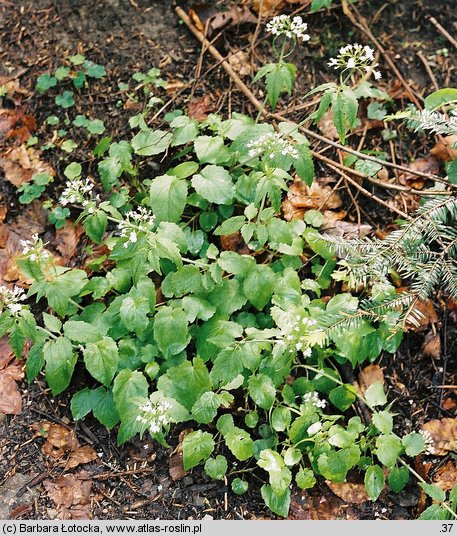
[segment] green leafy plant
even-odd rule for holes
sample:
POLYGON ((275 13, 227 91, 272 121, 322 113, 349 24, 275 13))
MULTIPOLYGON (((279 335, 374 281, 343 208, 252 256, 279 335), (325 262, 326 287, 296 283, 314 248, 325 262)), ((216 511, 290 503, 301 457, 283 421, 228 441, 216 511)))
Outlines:
POLYGON ((50 175, 46 173, 37 173, 39 174, 34 174, 29 182, 25 182, 19 186, 18 191, 22 193, 19 197, 19 202, 23 204, 29 204, 34 200, 40 198, 49 183, 53 182, 54 178, 50 175))
POLYGON ((267 94, 267 98, 273 110, 276 108, 277 101, 282 93, 286 93, 291 94, 296 74, 296 68, 294 64, 285 62, 285 58, 291 54, 296 45, 299 40, 307 41, 311 38, 306 32, 307 28, 307 24, 303 22, 302 18, 298 16, 292 18, 286 15, 279 15, 271 20, 267 25, 267 29, 273 36, 273 51, 277 58, 277 62, 264 65, 258 72, 254 78, 253 83, 265 77, 267 94))
MULTIPOLYGON (((182 440, 184 470, 202 465, 210 478, 229 480, 236 495, 248 491, 250 473, 256 469, 262 480, 261 497, 274 514, 288 516, 292 481, 301 489, 313 488, 319 477, 343 483, 351 471, 361 471, 369 498, 374 502, 387 484, 394 493, 402 490, 413 472, 403 459, 433 452, 431 437, 413 430, 401 437, 394 432, 394 414, 382 385, 376 381, 362 394, 342 378, 342 366, 356 367, 376 360, 384 352, 395 352, 401 342, 399 297, 388 279, 392 266, 417 278, 411 289, 420 297, 437 282, 435 270, 444 275, 456 250, 450 222, 456 217, 452 197, 439 206, 434 198, 422 207, 422 219, 413 234, 409 222, 386 241, 331 241, 318 232, 324 217, 317 211, 309 211, 304 219, 285 221, 281 216, 282 195, 297 176, 310 186, 315 175, 308 141, 288 122, 276 127, 236 113, 226 120, 213 113, 202 123, 177 111, 165 116, 162 128, 154 129, 147 124, 147 109, 130 120, 132 136, 114 142, 108 135, 97 142, 89 178, 85 162, 69 162, 64 171, 67 182, 49 218, 58 227, 73 213, 92 243, 103 244, 108 253, 90 260, 90 271, 58 265, 37 234, 23 244, 23 254, 18 264, 26 279, 32 282, 26 296, 23 290, 0 287, 0 336, 8 333, 12 350, 20 358, 27 340, 30 344, 25 371, 30 382, 43 372, 54 397, 70 387, 76 368, 85 370, 91 382, 71 397, 71 412, 76 420, 91 414, 109 429, 118 426, 118 444, 146 433, 164 446, 172 425, 185 422, 192 428, 182 440), (447 241, 440 254, 434 254, 432 270, 425 269, 422 256, 411 267, 402 258, 425 253, 418 240, 447 241), (361 293, 338 292, 330 300, 324 293, 337 280, 369 282, 373 266, 378 278, 361 293), (354 404, 364 404, 372 414, 371 422, 364 422, 351 411, 354 404), (37 323, 25 298, 40 302, 46 309, 37 323), (160 173, 144 179, 143 168, 153 161, 160 173), (345 248, 346 258, 337 265, 337 247, 345 248), (407 255, 391 256, 398 243, 407 255)), ((361 83, 355 92, 346 87, 348 76, 372 64, 371 48, 348 46, 332 64, 344 68, 340 84, 326 85, 317 116, 331 107, 341 141, 356 122, 358 100, 368 88, 361 83)), ((292 70, 284 62, 287 43, 305 35, 302 20, 278 18, 269 30, 282 41, 278 63, 264 71, 270 103, 273 109, 280 94, 292 87, 292 70)), ((444 496, 421 479, 425 491, 439 503, 428 510, 429 517, 452 514, 456 495, 444 496)), ((74 80, 73 66, 39 78, 39 85, 45 92, 60 80, 74 80)), ((74 67, 82 66, 84 76, 102 76, 105 72, 79 55, 69 58, 74 67)), ((145 87, 160 87, 158 70, 135 77, 145 87)), ((89 128, 89 119, 79 115, 74 126, 89 128)))

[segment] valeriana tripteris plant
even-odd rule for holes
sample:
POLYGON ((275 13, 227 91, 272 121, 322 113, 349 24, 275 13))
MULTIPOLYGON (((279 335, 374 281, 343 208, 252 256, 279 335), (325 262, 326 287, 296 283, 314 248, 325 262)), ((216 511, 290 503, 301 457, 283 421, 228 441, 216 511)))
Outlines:
POLYGON ((296 68, 294 64, 285 62, 284 59, 292 53, 295 47, 298 42, 305 42, 310 39, 310 35, 306 33, 307 25, 300 16, 292 17, 285 15, 281 15, 273 18, 268 24, 266 28, 273 36, 273 51, 277 58, 277 62, 264 65, 258 72, 253 81, 254 83, 264 77, 266 82, 267 96, 268 101, 273 109, 275 109, 279 96, 283 93, 291 94, 296 74, 296 68))
MULTIPOLYGON (((355 92, 356 88, 347 86, 348 80, 353 80, 359 85, 366 75, 372 74, 375 80, 379 80, 382 76, 381 71, 377 70, 378 63, 375 63, 374 50, 369 46, 356 43, 346 45, 340 48, 337 56, 329 59, 327 66, 340 71, 340 83, 326 83, 310 91, 305 97, 321 92, 323 93, 318 109, 307 118, 317 123, 320 121, 329 108, 331 108, 335 127, 338 133, 341 143, 345 142, 346 134, 357 125, 358 101, 359 95, 355 92)), ((383 92, 377 91, 380 98, 384 96, 383 92)))

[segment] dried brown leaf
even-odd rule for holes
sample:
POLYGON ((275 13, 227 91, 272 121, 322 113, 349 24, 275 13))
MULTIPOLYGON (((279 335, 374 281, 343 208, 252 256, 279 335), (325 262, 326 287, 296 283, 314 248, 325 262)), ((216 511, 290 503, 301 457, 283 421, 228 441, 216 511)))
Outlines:
POLYGON ((62 262, 66 266, 72 258, 76 255, 79 241, 84 232, 81 225, 75 225, 74 221, 68 220, 63 228, 56 230, 55 236, 51 242, 51 245, 60 253, 62 262))
POLYGON ((90 495, 92 484, 88 471, 80 471, 79 473, 59 477, 53 480, 49 479, 44 481, 43 484, 50 498, 54 503, 57 508, 58 513, 57 517, 60 519, 88 519, 91 517, 90 512, 90 495))
POLYGON ((295 520, 325 520, 348 519, 359 519, 359 514, 355 508, 344 503, 340 498, 336 496, 327 489, 317 489, 315 488, 311 490, 301 491, 291 499, 290 508, 288 519, 295 520))
POLYGON ((227 10, 216 14, 211 18, 210 25, 211 32, 220 30, 226 26, 238 25, 248 23, 257 24, 257 17, 254 16, 247 6, 241 6, 233 5, 227 10))
POLYGON ((228 57, 228 61, 231 66, 241 77, 246 76, 252 75, 251 65, 249 61, 248 54, 244 51, 239 50, 228 57))
POLYGON ((332 140, 338 140, 339 136, 333 121, 333 114, 331 110, 327 110, 317 125, 318 128, 324 136, 332 140))
POLYGON ((384 386, 384 375, 382 370, 379 365, 372 364, 362 369, 358 376, 358 383, 362 391, 362 395, 374 382, 379 382, 384 386))
POLYGON ((315 180, 310 187, 304 181, 297 179, 291 185, 285 199, 282 204, 282 211, 285 219, 289 221, 292 219, 302 219, 307 210, 316 209, 325 211, 326 210, 339 208, 342 204, 340 196, 330 187, 325 185, 321 185, 319 181, 315 180))
POLYGON ((80 465, 88 463, 97 459, 97 454, 93 447, 89 445, 85 445, 77 448, 70 453, 68 460, 64 463, 65 469, 69 469, 74 468, 80 465))
POLYGON ((287 5, 285 0, 254 0, 253 4, 253 8, 263 16, 269 17, 281 12, 283 8, 287 5))
POLYGON ((441 354, 441 340, 439 334, 431 331, 426 336, 422 347, 422 351, 424 355, 434 358, 439 358, 441 354))
POLYGON ((30 181, 33 175, 39 173, 47 173, 52 176, 56 174, 50 165, 40 160, 41 152, 31 147, 27 148, 24 144, 13 148, 3 154, 0 163, 3 168, 6 180, 13 184, 14 186, 19 187, 22 183, 30 181))
POLYGON ((47 421, 43 421, 32 426, 36 433, 33 437, 45 437, 46 441, 42 447, 42 452, 46 455, 56 459, 63 457, 67 453, 75 451, 80 447, 74 431, 56 423, 51 423, 47 421))
POLYGON ((352 483, 348 482, 340 483, 336 483, 326 480, 326 484, 332 491, 337 496, 347 503, 354 504, 361 504, 365 502, 370 501, 366 490, 364 484, 360 483, 352 483))
POLYGON ((188 471, 184 470, 183 464, 182 443, 187 434, 191 432, 191 429, 184 429, 179 435, 179 442, 176 448, 173 452, 168 459, 169 472, 170 476, 173 481, 177 481, 181 479, 188 474, 188 471))
POLYGON ((206 95, 199 98, 193 99, 189 102, 188 111, 188 115, 189 117, 198 121, 204 121, 208 116, 208 114, 211 110, 211 101, 210 96, 206 95))
POLYGON ((443 456, 449 453, 457 450, 457 418, 444 418, 440 420, 436 419, 427 422, 422 426, 422 430, 429 432, 433 440, 434 454, 439 456, 443 456))
POLYGON ((421 331, 426 327, 431 324, 435 324, 438 322, 438 318, 436 310, 431 300, 427 299, 428 300, 422 300, 417 302, 414 308, 414 314, 415 324, 410 319, 406 324, 405 329, 412 331, 421 331))
POLYGON ((15 221, 7 225, 0 222, 0 284, 21 280, 23 281, 22 277, 16 262, 17 257, 22 251, 22 247, 19 241, 30 239, 33 234, 43 234, 47 223, 47 216, 40 202, 36 200, 25 208, 15 221))
POLYGON ((0 371, 0 413, 16 415, 20 414, 22 409, 22 398, 18 386, 16 382, 20 380, 24 377, 24 373, 19 362, 14 362, 0 371))
POLYGON ((437 471, 433 479, 433 483, 441 488, 445 491, 451 490, 457 483, 457 467, 453 461, 449 461, 437 471))
MULTIPOLYGON (((428 158, 419 158, 409 164, 408 168, 414 171, 429 174, 435 174, 439 172, 439 160, 433 156, 428 158)), ((403 172, 398 178, 399 182, 404 185, 416 189, 423 189, 426 179, 418 176, 413 173, 403 172)))
POLYGON ((241 255, 249 255, 253 253, 248 247, 244 241, 242 237, 240 232, 236 232, 229 235, 221 236, 220 239, 221 249, 225 251, 233 251, 237 252, 241 255))
POLYGON ((457 149, 452 147, 457 144, 457 135, 452 135, 444 138, 436 143, 436 145, 430 150, 431 154, 444 161, 449 161, 454 160, 457 156, 457 149))
MULTIPOLYGON (((334 221, 325 221, 320 231, 323 231, 328 235, 343 237, 345 239, 350 240, 348 239, 360 238, 368 236, 373 229, 371 225, 367 224, 360 224, 344 221, 332 220, 334 221)), ((327 213, 330 211, 326 211, 327 213)))

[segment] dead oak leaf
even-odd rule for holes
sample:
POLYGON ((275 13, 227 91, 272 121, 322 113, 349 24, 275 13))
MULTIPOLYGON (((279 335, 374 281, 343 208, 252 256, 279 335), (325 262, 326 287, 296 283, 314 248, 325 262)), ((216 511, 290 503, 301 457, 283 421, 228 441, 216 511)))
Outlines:
POLYGON ((50 498, 54 503, 57 508, 58 513, 57 517, 60 519, 90 519, 90 495, 92 484, 88 471, 80 471, 79 473, 59 477, 53 480, 49 479, 44 481, 43 484, 50 498))
POLYGON ((440 335, 431 331, 426 335, 422 348, 423 355, 434 358, 439 358, 441 354, 441 342, 440 335))
POLYGON ((361 504, 370 501, 364 484, 360 483, 352 483, 348 482, 340 483, 336 483, 326 480, 325 482, 332 492, 344 501, 349 504, 361 504))
POLYGON ((93 447, 89 445, 85 445, 77 448, 71 452, 69 458, 65 462, 65 469, 70 469, 88 463, 97 459, 97 454, 93 447))
POLYGON ((321 184, 316 179, 310 187, 303 181, 297 178, 290 186, 286 198, 282 204, 282 212, 286 221, 290 221, 293 219, 302 219, 307 210, 315 209, 322 210, 337 209, 342 205, 342 201, 340 197, 331 187, 321 184))
POLYGON ((209 96, 205 94, 205 96, 191 100, 188 106, 188 114, 189 118, 194 119, 198 121, 202 121, 206 120, 211 109, 211 100, 209 96))
POLYGON ((55 236, 51 242, 51 246, 55 248, 60 254, 63 265, 67 265, 72 258, 76 255, 78 248, 79 241, 84 232, 81 225, 75 225, 74 221, 68 220, 63 228, 56 230, 55 236))
POLYGON ((363 394, 373 383, 378 382, 384 385, 384 375, 382 370, 379 365, 372 364, 363 368, 359 374, 357 380, 363 394))
POLYGON ((454 160, 457 156, 457 149, 453 147, 457 144, 457 135, 452 135, 450 136, 444 137, 442 141, 438 141, 435 146, 431 149, 430 153, 435 156, 441 160, 445 161, 449 161, 454 160))
POLYGON ((430 433, 433 441, 434 454, 438 456, 443 456, 449 453, 457 450, 457 418, 445 418, 438 420, 437 418, 426 423, 422 426, 422 430, 430 433))
POLYGON ((5 179, 11 183, 18 188, 23 182, 29 182, 34 174, 41 173, 46 173, 54 177, 55 172, 50 165, 40 160, 41 152, 31 147, 26 148, 25 144, 15 147, 5 152, 2 156, 0 163, 4 171, 5 179))
POLYGON ((457 469, 455 464, 453 461, 449 461, 437 471, 433 479, 433 483, 438 486, 445 491, 451 490, 457 483, 457 469))
POLYGON ((429 158, 419 158, 409 164, 408 168, 413 172, 403 172, 398 178, 399 182, 404 185, 416 189, 423 189, 426 179, 415 174, 416 171, 427 174, 435 174, 439 172, 439 160, 433 156, 429 158))

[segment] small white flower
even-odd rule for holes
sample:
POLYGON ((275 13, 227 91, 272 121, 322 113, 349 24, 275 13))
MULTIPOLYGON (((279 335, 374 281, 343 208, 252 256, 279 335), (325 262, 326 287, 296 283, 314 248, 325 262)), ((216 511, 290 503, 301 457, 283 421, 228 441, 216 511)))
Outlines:
POLYGON ((321 408, 321 409, 325 408, 327 404, 325 400, 321 400, 319 397, 317 392, 307 392, 303 397, 304 403, 308 403, 317 408, 321 408))
POLYGON ((311 37, 306 33, 307 25, 300 16, 291 17, 287 15, 280 15, 273 18, 266 26, 266 30, 275 36, 283 35, 290 39, 302 40, 303 41, 308 41, 311 37))
POLYGON ((3 285, 0 285, 0 311, 2 311, 6 308, 15 316, 19 314, 24 308, 24 305, 20 303, 26 299, 25 291, 21 288, 16 286, 11 289, 3 285))
POLYGON ((310 436, 317 434, 322 428, 322 423, 319 421, 317 421, 317 422, 311 425, 307 430, 307 434, 310 436))
POLYGON ((284 156, 289 156, 294 159, 299 159, 299 153, 292 143, 285 139, 281 133, 275 133, 271 132, 263 135, 256 139, 249 142, 246 146, 250 149, 248 153, 249 157, 253 158, 258 156, 268 158, 272 160, 277 156, 281 155, 284 156))
POLYGON ((120 237, 128 239, 123 245, 125 249, 131 244, 138 242, 138 233, 142 232, 146 233, 151 231, 155 223, 155 217, 151 211, 143 207, 138 207, 135 211, 131 211, 125 214, 125 219, 117 225, 120 232, 120 237))
POLYGON ((432 436, 429 431, 425 430, 419 430, 419 434, 423 437, 425 444, 425 453, 428 454, 432 455, 436 453, 435 444, 432 436))
POLYGON ((378 64, 373 64, 374 60, 374 50, 369 46, 363 46, 357 43, 353 44, 349 44, 339 49, 339 53, 336 58, 331 58, 327 64, 329 67, 333 67, 334 69, 351 70, 357 70, 368 73, 373 72, 374 79, 379 80, 382 76, 380 71, 375 70, 378 64))
POLYGON ((92 191, 94 186, 89 179, 74 179, 66 182, 66 186, 61 195, 59 199, 60 204, 64 206, 70 203, 77 203, 86 206, 92 198, 92 191))
POLYGON ((149 400, 138 408, 142 413, 135 418, 142 426, 143 430, 148 430, 150 434, 160 433, 166 425, 167 426, 170 422, 170 417, 168 413, 172 407, 170 403, 166 401, 163 401, 159 403, 153 403, 149 400))

